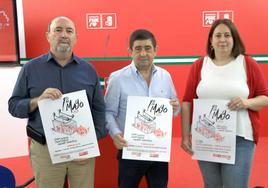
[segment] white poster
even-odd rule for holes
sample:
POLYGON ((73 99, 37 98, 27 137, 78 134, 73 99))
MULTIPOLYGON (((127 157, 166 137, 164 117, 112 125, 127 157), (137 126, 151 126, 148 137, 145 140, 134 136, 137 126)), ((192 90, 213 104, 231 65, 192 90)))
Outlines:
POLYGON ((216 100, 196 99, 194 101, 194 105, 192 127, 192 148, 194 153, 192 157, 194 159, 214 162, 234 164, 235 160, 236 138, 236 129, 237 115, 237 111, 230 111, 227 106, 228 100, 216 100))
POLYGON ((64 94, 61 98, 56 100, 46 99, 38 102, 39 109, 45 133, 47 143, 49 151, 53 164, 63 162, 70 161, 76 159, 84 159, 99 156, 100 154, 94 126, 92 117, 88 101, 85 90, 64 94))
POLYGON ((125 121, 124 139, 127 140, 128 146, 123 148, 123 153, 122 158, 125 159, 145 160, 152 161, 160 161, 169 162, 170 160, 171 143, 172 129, 172 107, 169 102, 171 100, 164 98, 141 97, 135 96, 129 96, 127 102, 126 123, 125 121))

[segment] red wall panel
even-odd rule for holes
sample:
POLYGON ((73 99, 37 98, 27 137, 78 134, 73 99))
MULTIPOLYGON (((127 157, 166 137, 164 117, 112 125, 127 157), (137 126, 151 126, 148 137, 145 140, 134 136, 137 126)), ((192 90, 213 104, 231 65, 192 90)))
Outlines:
POLYGON ((204 54, 205 45, 209 28, 202 27, 202 11, 215 11, 233 10, 233 17, 250 54, 268 54, 267 49, 268 37, 265 37, 268 32, 268 25, 264 23, 267 21, 268 15, 267 7, 268 3, 266 0, 256 0, 258 1, 246 0, 241 1, 235 0, 214 0, 204 0, 200 1, 192 0, 183 1, 171 0, 164 1, 144 0, 129 1, 121 0, 114 1, 108 0, 86 0, 88 1, 78 0, 57 1, 49 0, 23 0, 26 38, 26 47, 27 57, 34 57, 47 51, 48 45, 45 38, 48 22, 56 16, 65 15, 74 19, 77 25, 79 36, 79 40, 76 47, 76 53, 83 57, 110 57, 127 56, 128 38, 130 34, 134 29, 141 28, 147 28, 153 32, 157 37, 159 46, 159 56, 187 56, 200 55, 204 54), (91 30, 87 29, 86 13, 116 13, 117 17, 117 29, 103 30, 91 30))
MULTIPOLYGON (((76 54, 82 57, 128 57, 127 51, 129 35, 134 29, 141 28, 148 28, 156 35, 159 47, 159 56, 189 56, 204 55, 207 36, 209 29, 208 27, 202 27, 203 22, 202 17, 203 11, 216 11, 233 10, 233 19, 239 30, 247 48, 247 52, 251 54, 268 54, 267 46, 268 42, 268 37, 264 37, 268 34, 268 25, 264 24, 268 17, 268 12, 267 10, 268 2, 264 0, 253 1, 249 0, 240 1, 234 0, 230 1, 222 0, 213 1, 209 0, 198 1, 194 0, 180 1, 175 0, 159 1, 150 0, 146 1, 141 0, 131 1, 117 0, 119 1, 101 0, 96 1, 92 0, 85 1, 81 0, 56 1, 50 0, 43 1, 41 0, 24 0, 23 2, 26 39, 26 52, 28 58, 35 57, 48 51, 48 44, 45 35, 49 21, 56 16, 63 15, 70 17, 75 21, 78 32, 78 42, 75 48, 76 54), (117 17, 117 28, 108 30, 98 29, 87 29, 86 13, 116 13, 117 17)), ((170 72, 173 78, 180 100, 183 95, 187 76, 190 65, 168 65, 162 66, 170 72)), ((100 61, 90 61, 95 65, 100 77, 108 77, 110 73, 128 64, 130 61, 121 61, 116 60, 100 61)), ((174 136, 180 136, 179 128, 175 126, 174 136)), ((268 73, 268 64, 261 65, 265 73, 268 73)), ((268 128, 263 128, 261 135, 268 135, 268 128)), ((179 125, 179 121, 177 117, 174 124, 179 125)), ((267 125, 268 120, 264 119, 267 125)))
POLYGON ((16 36, 14 18, 15 16, 13 10, 13 5, 14 7, 12 0, 1 0, 0 5, 0 61, 5 63, 10 62, 15 62, 18 60, 17 57, 18 56, 16 46, 16 36))

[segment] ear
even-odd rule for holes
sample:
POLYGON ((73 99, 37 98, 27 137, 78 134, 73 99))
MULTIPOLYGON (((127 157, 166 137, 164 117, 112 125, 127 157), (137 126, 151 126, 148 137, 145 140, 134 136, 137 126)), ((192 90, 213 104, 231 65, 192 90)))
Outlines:
POLYGON ((158 45, 154 48, 155 54, 158 52, 159 46, 158 45))
POLYGON ((209 38, 210 44, 211 46, 212 43, 212 37, 209 38))
POLYGON ((130 48, 128 48, 128 53, 131 58, 132 56, 133 50, 130 48))
POLYGON ((49 43, 49 32, 46 32, 46 38, 49 43))
POLYGON ((76 32, 75 37, 74 43, 75 45, 78 39, 78 34, 76 32))

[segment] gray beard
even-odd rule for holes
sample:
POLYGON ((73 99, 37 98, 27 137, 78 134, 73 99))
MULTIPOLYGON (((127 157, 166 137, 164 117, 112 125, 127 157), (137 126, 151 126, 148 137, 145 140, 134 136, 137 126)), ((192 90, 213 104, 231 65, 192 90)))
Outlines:
POLYGON ((71 51, 71 47, 68 45, 58 45, 56 48, 57 51, 62 52, 70 52, 71 51))

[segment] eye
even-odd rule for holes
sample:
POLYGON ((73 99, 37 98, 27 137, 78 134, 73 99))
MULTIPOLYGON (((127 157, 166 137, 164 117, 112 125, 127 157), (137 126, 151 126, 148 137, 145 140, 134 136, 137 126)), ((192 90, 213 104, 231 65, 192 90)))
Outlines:
POLYGON ((62 31, 62 29, 60 28, 56 28, 54 31, 58 33, 62 31))
POLYGON ((225 38, 229 38, 233 36, 229 33, 225 33, 224 37, 225 35, 225 38))
POLYGON ((136 53, 138 53, 142 51, 142 47, 135 47, 135 49, 134 49, 136 53))
POLYGON ((74 33, 74 30, 72 29, 67 29, 66 32, 69 33, 74 33))
POLYGON ((151 46, 146 46, 145 49, 146 52, 151 52, 152 48, 151 46))
POLYGON ((217 33, 219 34, 215 34, 216 39, 217 38, 221 38, 221 34, 217 33))

